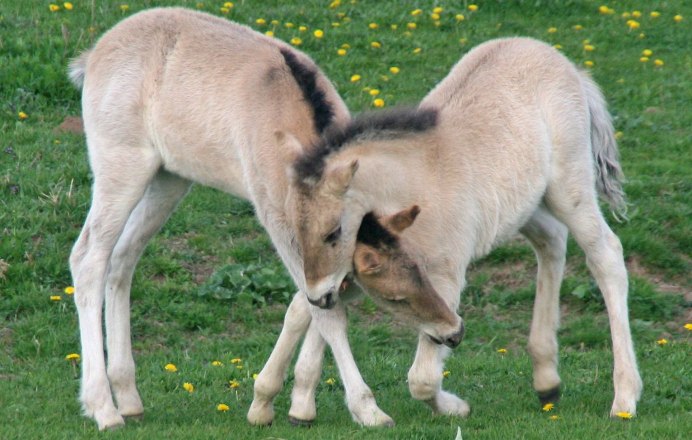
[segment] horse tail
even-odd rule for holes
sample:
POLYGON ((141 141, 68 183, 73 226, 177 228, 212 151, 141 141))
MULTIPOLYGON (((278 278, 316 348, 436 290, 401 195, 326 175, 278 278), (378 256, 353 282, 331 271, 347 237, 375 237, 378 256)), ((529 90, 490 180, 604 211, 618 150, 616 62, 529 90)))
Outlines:
POLYGON ((72 59, 69 64, 68 71, 68 75, 71 81, 77 88, 81 89, 83 85, 84 81, 86 66, 90 51, 85 51, 78 56, 72 59))
POLYGON ((585 93, 590 116, 591 138, 591 145, 596 173, 596 187, 600 194, 608 203, 615 218, 620 221, 626 220, 627 206, 622 185, 624 177, 619 160, 619 155, 611 116, 608 111, 605 100, 598 86, 587 73, 581 72, 582 87, 585 93))

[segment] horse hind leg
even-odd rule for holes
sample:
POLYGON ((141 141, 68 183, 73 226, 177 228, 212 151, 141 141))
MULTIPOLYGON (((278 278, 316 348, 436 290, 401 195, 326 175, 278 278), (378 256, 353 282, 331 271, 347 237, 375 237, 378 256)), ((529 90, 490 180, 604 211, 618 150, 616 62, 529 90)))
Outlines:
POLYGON ((149 185, 144 195, 131 214, 111 256, 105 291, 106 335, 108 358, 107 373, 120 415, 124 417, 135 417, 143 414, 143 407, 135 382, 135 364, 132 354, 130 328, 130 291, 133 274, 137 263, 150 239, 163 225, 190 187, 190 182, 184 179, 163 171, 159 171, 149 185))
POLYGON ((91 136, 89 140, 92 165, 94 176, 92 203, 84 225, 70 255, 70 264, 75 290, 75 300, 79 321, 82 356, 81 400, 85 414, 94 418, 100 430, 121 425, 125 422, 115 407, 106 372, 103 347, 102 310, 108 265, 114 248, 133 209, 142 197, 147 186, 159 166, 159 158, 138 149, 118 144, 97 136, 91 136))
POLYGON ((636 414, 636 404, 642 391, 642 383, 637 366, 629 323, 627 299, 628 293, 628 280, 621 243, 606 223, 599 208, 594 190, 591 170, 570 167, 570 171, 559 179, 562 184, 549 187, 546 196, 547 205, 556 217, 565 223, 579 245, 586 254, 586 262, 604 297, 609 319, 614 357, 614 371, 613 378, 615 395, 611 410, 611 417, 620 412, 636 414))
POLYGON ((560 287, 564 272, 567 237, 567 228, 544 209, 540 207, 521 230, 522 234, 529 240, 536 254, 538 265, 537 273, 536 294, 528 343, 528 350, 531 356, 533 365, 533 385, 543 406, 548 403, 556 403, 560 395, 560 378, 558 372, 558 351, 557 332, 559 324, 559 299, 560 287))

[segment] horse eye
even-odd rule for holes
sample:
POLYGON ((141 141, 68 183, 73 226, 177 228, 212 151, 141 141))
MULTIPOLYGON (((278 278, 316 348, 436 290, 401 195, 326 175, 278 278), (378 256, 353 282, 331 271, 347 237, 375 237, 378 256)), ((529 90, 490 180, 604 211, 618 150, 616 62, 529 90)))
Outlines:
POLYGON ((331 232, 326 236, 324 240, 326 243, 335 244, 338 239, 340 238, 341 234, 341 226, 339 226, 331 232))

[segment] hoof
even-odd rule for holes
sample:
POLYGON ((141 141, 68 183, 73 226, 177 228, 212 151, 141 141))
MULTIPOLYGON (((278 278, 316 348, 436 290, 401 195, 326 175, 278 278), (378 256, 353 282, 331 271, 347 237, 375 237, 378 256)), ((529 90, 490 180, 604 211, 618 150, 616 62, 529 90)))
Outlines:
POLYGON ((312 426, 314 422, 314 420, 304 420, 296 418, 292 416, 289 416, 288 420, 291 425, 299 427, 308 427, 308 428, 312 426))
POLYGON ((142 413, 138 414, 126 415, 122 415, 126 422, 134 422, 138 423, 143 421, 144 419, 144 415, 145 414, 142 413))
POLYGON ((544 391, 536 391, 541 405, 543 406, 549 403, 553 403, 554 404, 558 402, 560 398, 560 385, 552 389, 544 391))

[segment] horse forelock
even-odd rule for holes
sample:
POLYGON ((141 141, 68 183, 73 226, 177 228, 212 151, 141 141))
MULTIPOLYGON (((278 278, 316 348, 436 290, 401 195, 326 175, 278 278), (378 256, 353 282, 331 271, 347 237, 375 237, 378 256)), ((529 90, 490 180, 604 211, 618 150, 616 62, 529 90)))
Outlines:
POLYGON ((436 126, 439 112, 435 109, 424 109, 412 107, 403 107, 384 111, 366 112, 361 114, 354 118, 344 127, 332 126, 325 130, 317 144, 299 157, 294 164, 294 169, 298 182, 307 187, 313 186, 321 177, 325 167, 327 157, 331 154, 341 150, 347 146, 356 144, 363 140, 379 140, 394 139, 411 134, 424 132, 436 126))
POLYGON ((331 104, 327 101, 325 91, 320 88, 317 83, 317 79, 318 73, 316 69, 301 62, 293 52, 285 48, 281 48, 280 51, 296 82, 300 88, 305 101, 309 104, 313 111, 313 119, 318 136, 322 134, 332 122, 334 117, 334 111, 331 104))
POLYGON ((380 249, 386 246, 392 248, 398 246, 398 238, 380 224, 373 212, 370 212, 364 216, 357 234, 357 241, 375 248, 380 249))

